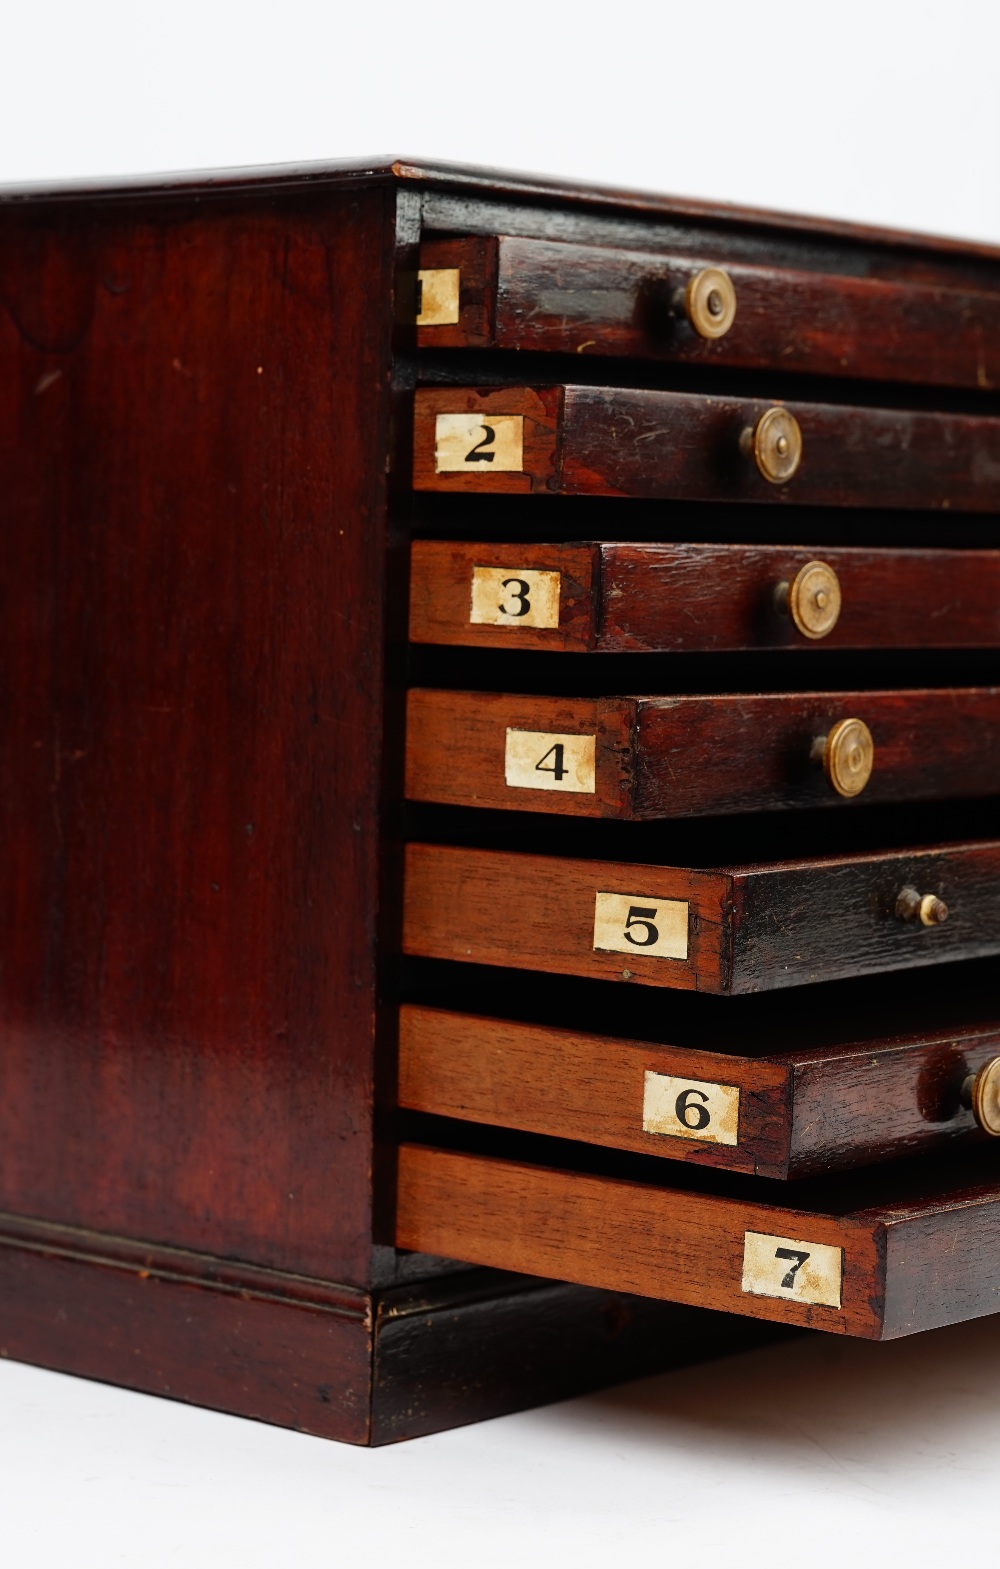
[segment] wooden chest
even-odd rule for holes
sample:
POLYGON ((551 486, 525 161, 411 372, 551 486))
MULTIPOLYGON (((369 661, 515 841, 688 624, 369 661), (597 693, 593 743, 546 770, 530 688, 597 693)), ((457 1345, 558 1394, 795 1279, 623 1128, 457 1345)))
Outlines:
POLYGON ((0 1353, 356 1442, 386 1442, 807 1327, 883 1339, 1000 1308, 1000 1010, 994 992, 1000 933, 1000 253, 982 247, 462 170, 389 163, 336 165, 0 195, 0 465, 4 494, 0 1149, 0 1353))

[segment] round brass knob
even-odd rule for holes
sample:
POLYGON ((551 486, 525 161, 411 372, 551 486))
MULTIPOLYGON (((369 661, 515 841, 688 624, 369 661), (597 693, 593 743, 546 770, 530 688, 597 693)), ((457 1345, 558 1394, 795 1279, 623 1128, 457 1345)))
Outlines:
POLYGON ((732 327, 736 312, 736 292, 731 277, 723 269, 709 268, 700 271, 688 282, 684 298, 685 310, 692 326, 698 334, 707 339, 722 338, 732 327))
POLYGON ((811 561, 801 568, 787 590, 787 610, 796 628, 806 638, 817 640, 827 636, 834 628, 840 615, 842 600, 840 585, 836 573, 823 561, 811 561))
POLYGON ((792 478, 800 464, 803 447, 801 430, 795 417, 786 409, 775 405, 763 414, 750 434, 750 447, 759 472, 769 483, 782 484, 792 478))
POLYGON ((903 920, 918 921, 924 926, 933 926, 942 924, 948 919, 949 911, 947 904, 936 894, 921 894, 913 887, 904 887, 897 898, 895 908, 897 916, 903 920))
POLYGON ((986 1063, 975 1075, 971 1089, 971 1108, 979 1126, 992 1136, 1000 1136, 1000 1055, 986 1063))
POLYGON ((831 785, 842 797, 854 797, 864 790, 872 773, 874 758, 874 745, 871 733, 862 720, 848 717, 838 722, 827 735, 823 749, 823 766, 831 785))

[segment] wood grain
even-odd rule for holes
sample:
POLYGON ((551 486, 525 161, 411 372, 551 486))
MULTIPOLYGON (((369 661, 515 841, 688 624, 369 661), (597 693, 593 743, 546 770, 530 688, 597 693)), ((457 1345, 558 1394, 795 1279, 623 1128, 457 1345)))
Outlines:
POLYGON ((787 405, 802 429, 804 452, 798 473, 784 485, 769 484, 741 448, 742 433, 754 427, 774 401, 673 392, 585 386, 565 386, 478 393, 468 388, 419 390, 416 396, 414 482, 416 490, 554 491, 562 494, 930 510, 994 512, 1000 487, 1000 419, 984 416, 796 402, 787 405), (522 475, 435 474, 433 465, 434 415, 445 410, 517 413, 528 408, 540 410, 522 475))
MULTIPOLYGON (((517 810, 642 820, 823 806, 857 810, 870 803, 985 796, 1000 792, 1000 690, 951 688, 946 690, 772 694, 721 694, 704 697, 587 699, 544 698, 510 694, 413 690, 408 703, 406 791, 409 799, 517 810), (593 795, 508 785, 504 768, 506 736, 510 729, 596 736, 597 788, 593 795), (836 793, 822 767, 822 739, 843 718, 860 718, 871 729, 875 747, 874 771, 862 794, 848 799, 836 793)), ((548 741, 535 743, 540 761, 548 751, 548 741)))
MULTIPOLYGON (((781 1050, 777 1027, 769 1055, 739 1055, 740 1028, 731 1030, 732 1050, 721 1051, 532 1023, 406 1003, 400 1010, 399 1104, 410 1110, 774 1178, 803 1177, 980 1141, 984 1138, 961 1094, 965 1080, 1000 1052, 1000 1023, 925 1032, 904 1037, 880 1034, 823 1046, 811 1044, 811 1017, 797 1015, 801 1045, 781 1050), (735 1085, 740 1096, 737 1146, 643 1131, 644 1076, 648 1072, 688 1081, 735 1085)), ((518 983, 497 987, 495 1006, 502 1008, 517 994, 518 983)), ((846 1016, 840 1032, 871 1023, 846 1016)), ((622 1029, 633 1023, 625 1014, 622 1029)))
POLYGON ((881 1338, 885 1278, 877 1245, 878 1220, 822 1214, 616 1179, 404 1144, 399 1151, 397 1245, 439 1252, 477 1262, 701 1306, 872 1339, 881 1338), (741 1290, 744 1235, 748 1229, 843 1248, 842 1306, 837 1308, 754 1295, 741 1290))
POLYGON ((422 346, 475 347, 592 355, 725 366, 990 390, 1000 384, 1000 298, 995 294, 893 280, 805 272, 784 266, 751 266, 732 258, 721 241, 711 253, 695 258, 499 235, 423 245, 420 266, 459 266, 467 301, 459 327, 421 328, 417 340, 422 346), (736 289, 737 311, 733 327, 719 340, 702 339, 689 323, 682 304, 687 282, 703 267, 721 267, 729 273, 736 289))
POLYGON ((407 847, 403 947, 408 955, 607 979, 664 987, 741 994, 1000 953, 1000 843, 990 841, 932 850, 824 858, 711 871, 411 844, 407 847), (689 901, 689 952, 686 960, 649 957, 637 947, 626 954, 593 949, 595 896, 600 891, 629 895, 645 905, 672 900, 689 901), (946 924, 930 928, 898 918, 895 901, 905 886, 942 897, 950 911, 946 924))
POLYGON ((1000 646, 1000 552, 991 550, 873 549, 835 545, 803 546, 595 543, 563 546, 418 540, 411 547, 410 639, 419 643, 565 651, 636 652, 780 649, 817 652, 833 648, 947 648, 1000 646), (559 628, 488 627, 469 623, 470 584, 474 567, 484 565, 561 572, 562 600, 559 628), (775 603, 775 588, 818 557, 836 572, 844 598, 839 621, 821 641, 806 639, 775 603))

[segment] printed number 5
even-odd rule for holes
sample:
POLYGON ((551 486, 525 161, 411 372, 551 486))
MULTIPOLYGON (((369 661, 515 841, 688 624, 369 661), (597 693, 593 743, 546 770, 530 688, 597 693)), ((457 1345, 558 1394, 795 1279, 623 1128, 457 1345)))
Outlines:
POLYGON ((657 907, 642 907, 633 905, 629 908, 624 930, 624 937, 631 944, 638 947, 647 947, 655 945, 659 939, 658 928, 652 923, 657 914, 657 907), (632 934, 632 928, 642 928, 645 934, 642 938, 632 934))
POLYGON ((777 1248, 775 1252, 776 1259, 794 1261, 779 1283, 783 1289, 794 1288, 796 1273, 810 1257, 810 1253, 786 1248, 777 1248))

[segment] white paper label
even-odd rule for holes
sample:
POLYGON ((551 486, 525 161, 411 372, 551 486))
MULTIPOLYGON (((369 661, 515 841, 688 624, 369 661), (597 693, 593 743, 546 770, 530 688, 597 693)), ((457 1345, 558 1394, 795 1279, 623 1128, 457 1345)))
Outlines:
POLYGON ((643 1131, 651 1134, 700 1140, 717 1144, 734 1146, 738 1144, 739 1087, 674 1077, 647 1070, 644 1076, 643 1131))
POLYGON ((417 272, 419 308, 415 323, 419 326, 456 325, 460 319, 460 269, 422 269, 417 272))
POLYGON ((526 628, 558 628, 561 575, 558 571, 475 566, 472 574, 470 624, 526 628))
POLYGON ((579 793, 595 793, 596 737, 592 735, 573 735, 519 730, 508 728, 506 732, 505 767, 505 781, 508 787, 552 790, 579 793))
POLYGON ((521 472, 523 468, 523 417, 519 415, 498 415, 470 413, 437 414, 435 430, 435 472, 473 472, 487 478, 496 472, 521 472))
POLYGON ((842 1249, 834 1246, 747 1231, 744 1240, 742 1290, 747 1293, 838 1308, 841 1307, 842 1249))
POLYGON ((599 892, 595 895, 594 950, 686 960, 688 952, 688 904, 682 901, 658 899, 648 895, 599 892))

